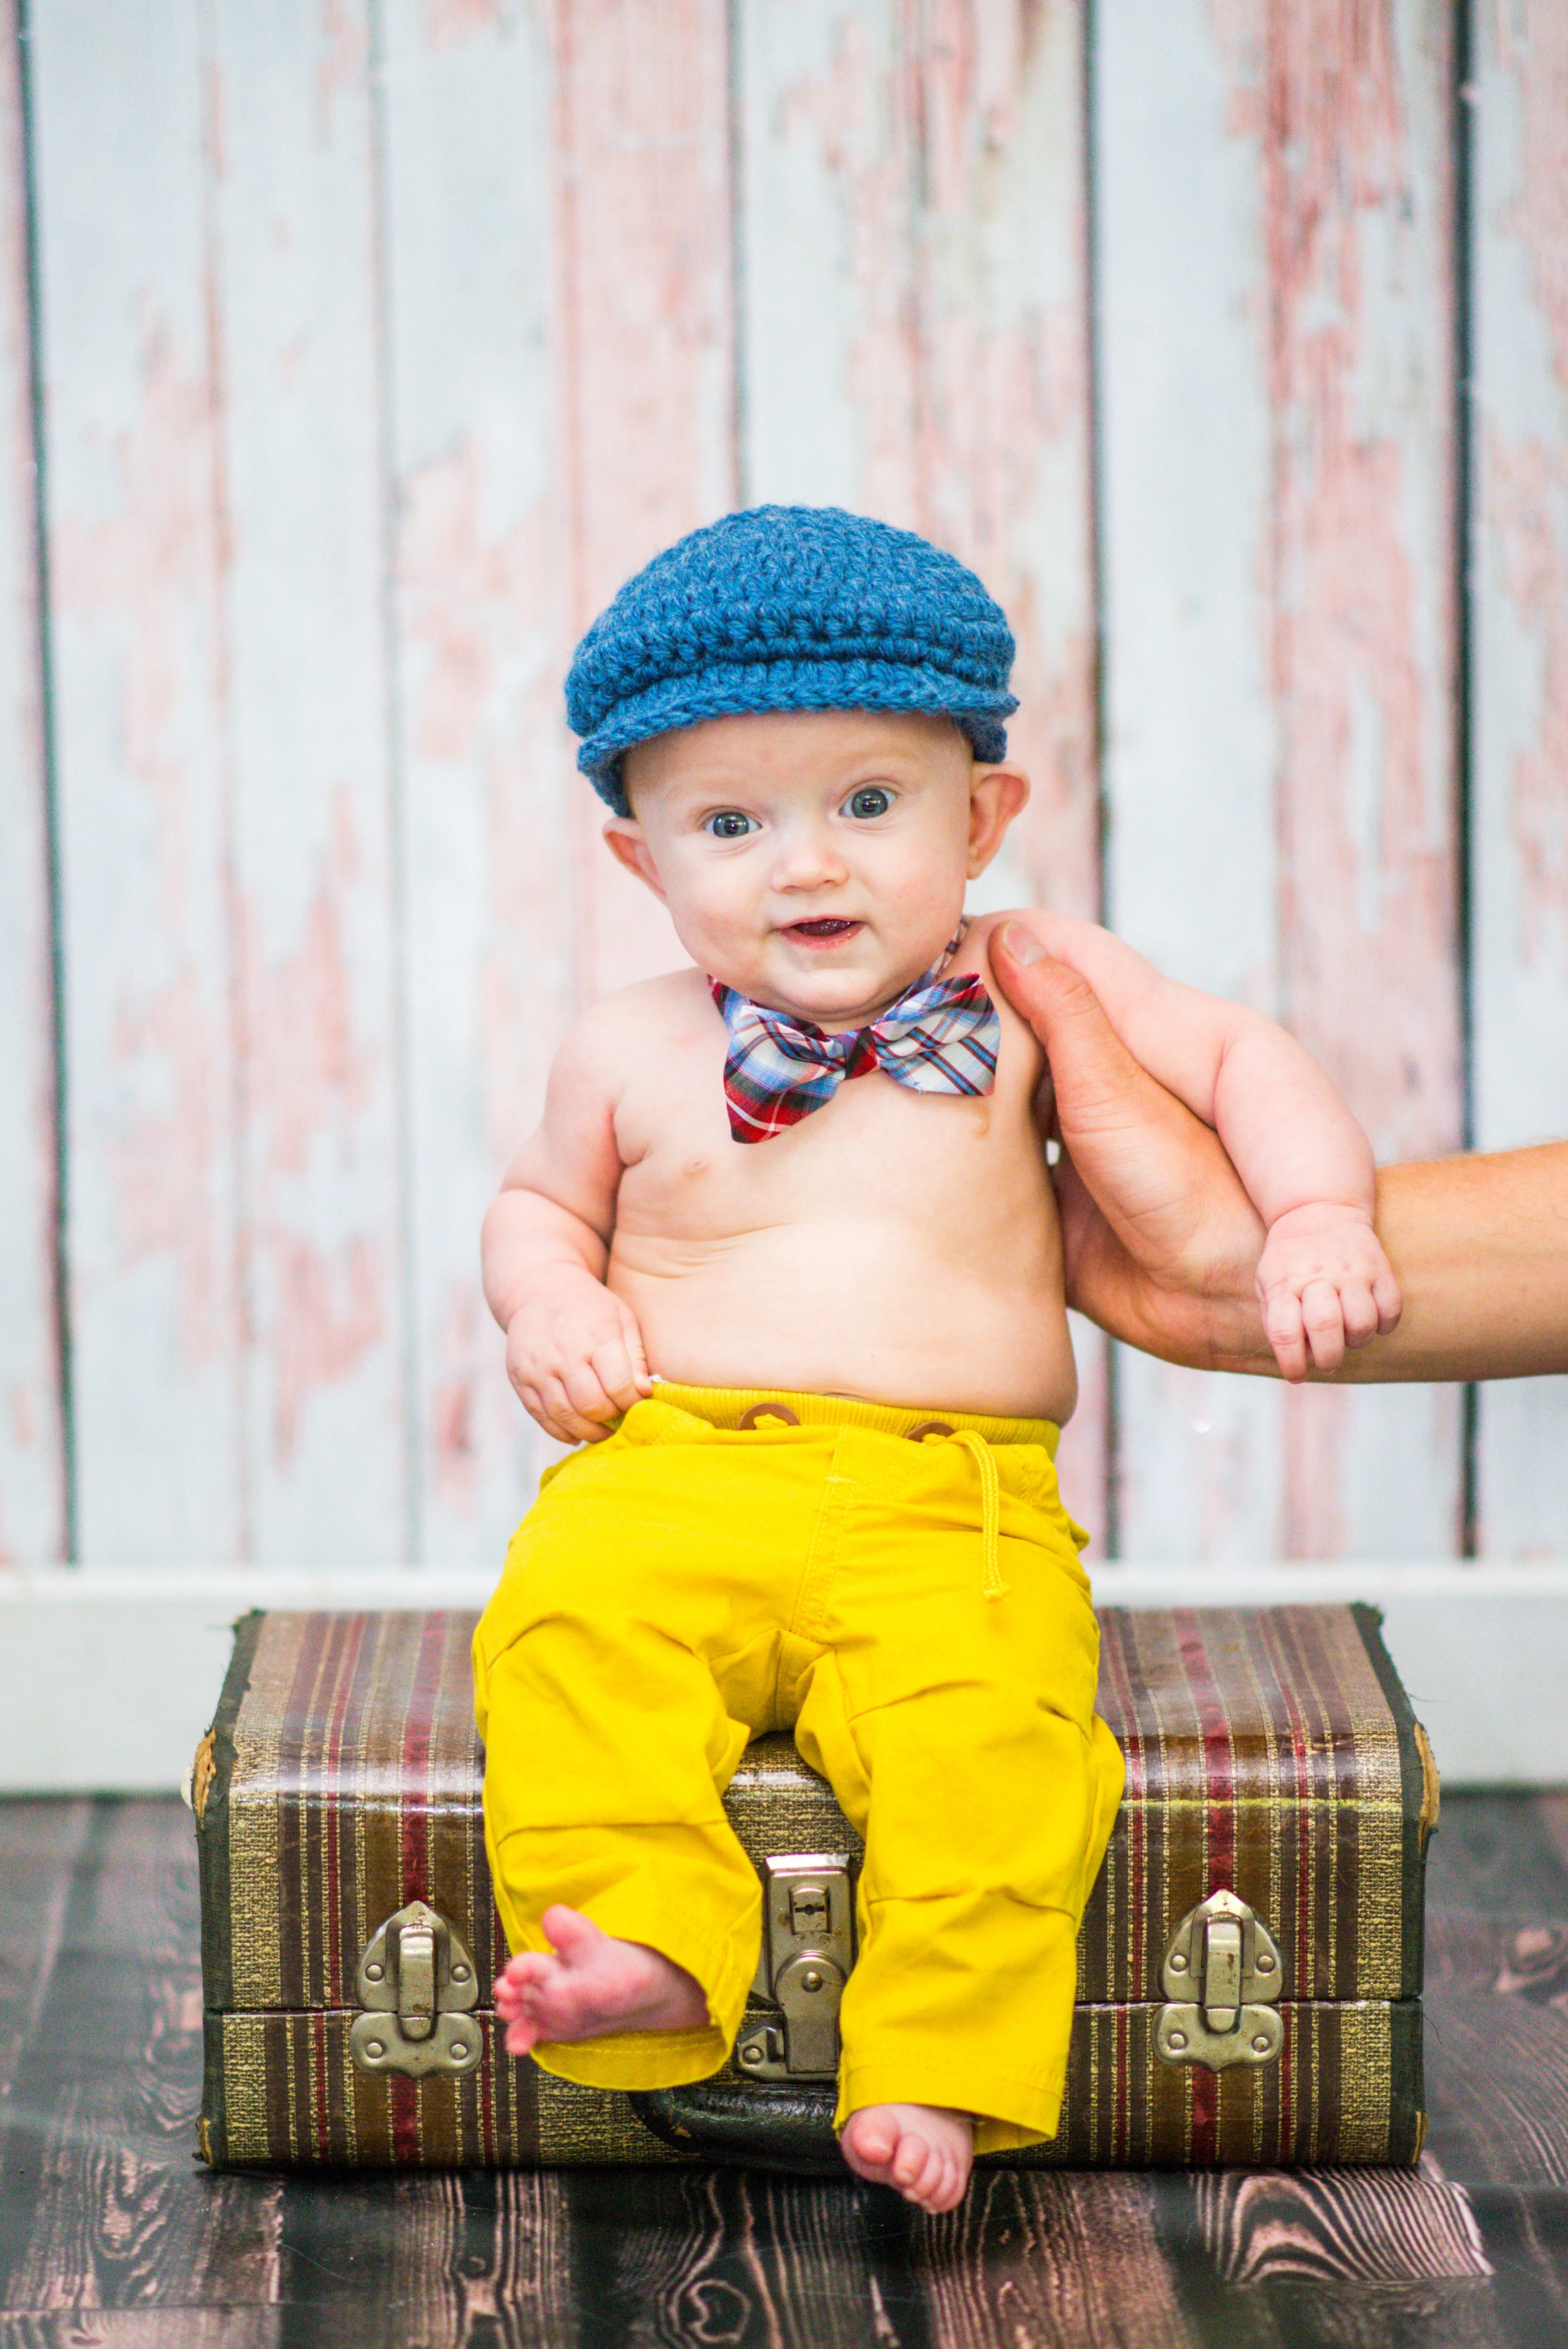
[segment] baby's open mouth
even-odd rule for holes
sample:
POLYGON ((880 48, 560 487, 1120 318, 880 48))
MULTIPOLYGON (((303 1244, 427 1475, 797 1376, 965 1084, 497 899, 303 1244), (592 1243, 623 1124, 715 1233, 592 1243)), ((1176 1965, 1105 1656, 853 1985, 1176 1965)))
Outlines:
POLYGON ((830 943, 838 941, 857 932, 862 926, 858 921, 839 917, 825 917, 785 926, 785 935, 805 941, 830 943))

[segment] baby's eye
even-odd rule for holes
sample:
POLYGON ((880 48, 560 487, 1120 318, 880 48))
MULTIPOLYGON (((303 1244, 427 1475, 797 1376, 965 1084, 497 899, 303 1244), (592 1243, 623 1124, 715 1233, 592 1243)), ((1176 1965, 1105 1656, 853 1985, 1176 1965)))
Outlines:
POLYGON ((755 827, 753 819, 740 811, 719 811, 705 820, 704 828, 715 837, 723 840, 740 839, 755 827))
POLYGON ((858 820, 869 820, 880 817, 888 812, 892 803, 891 793, 878 785, 859 788, 852 793, 846 804, 849 814, 858 820))

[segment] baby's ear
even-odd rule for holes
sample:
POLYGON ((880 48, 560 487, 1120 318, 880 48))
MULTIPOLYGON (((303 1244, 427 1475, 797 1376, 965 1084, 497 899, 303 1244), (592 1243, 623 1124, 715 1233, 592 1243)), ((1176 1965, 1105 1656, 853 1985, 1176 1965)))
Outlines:
POLYGON ((971 881, 985 870, 997 853, 1007 829, 1027 802, 1032 786, 1023 770, 1010 766, 977 766, 971 777, 968 875, 971 881))
POLYGON ((667 893, 659 879, 642 828, 634 817, 613 816, 603 826, 604 838, 612 854, 622 865, 644 883, 663 902, 667 893))

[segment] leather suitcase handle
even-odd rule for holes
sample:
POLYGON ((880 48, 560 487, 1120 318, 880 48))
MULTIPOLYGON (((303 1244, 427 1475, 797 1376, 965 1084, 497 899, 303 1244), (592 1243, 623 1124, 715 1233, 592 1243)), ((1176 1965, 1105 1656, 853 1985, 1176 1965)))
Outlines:
POLYGON ((719 2077, 679 2087, 634 2093, 629 2099, 639 2116, 654 2135, 688 2157, 717 2164, 810 2174, 843 2174, 844 2164, 833 2127, 836 2091, 831 2084, 774 2086, 719 2077))

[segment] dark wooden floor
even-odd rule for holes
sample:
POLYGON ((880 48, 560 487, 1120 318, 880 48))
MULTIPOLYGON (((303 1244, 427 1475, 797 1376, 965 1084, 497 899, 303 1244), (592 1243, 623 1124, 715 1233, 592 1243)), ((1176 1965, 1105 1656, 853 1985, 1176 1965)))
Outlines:
POLYGON ((192 2161, 201 2005, 191 1825, 176 1803, 11 1803, 0 1816, 0 2344, 143 2345, 396 2344, 401 2349, 619 2349, 619 2344, 757 2344, 757 2349, 1554 2349, 1568 2343, 1568 1796, 1449 1799, 1432 1859, 1428 2014, 1430 2150, 1414 2176, 989 2177, 951 2219, 922 2221, 890 2195, 856 2186, 705 2173, 638 2172, 313 2180, 212 2176, 192 2161))

